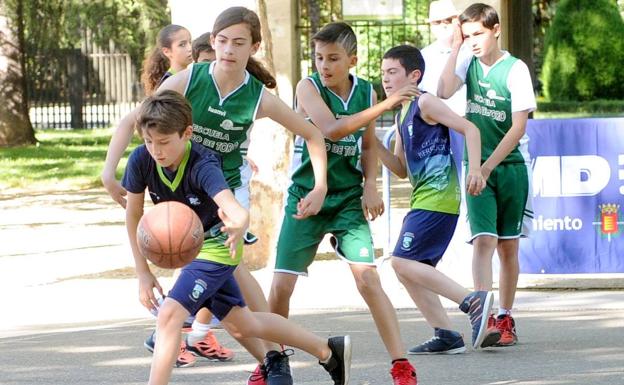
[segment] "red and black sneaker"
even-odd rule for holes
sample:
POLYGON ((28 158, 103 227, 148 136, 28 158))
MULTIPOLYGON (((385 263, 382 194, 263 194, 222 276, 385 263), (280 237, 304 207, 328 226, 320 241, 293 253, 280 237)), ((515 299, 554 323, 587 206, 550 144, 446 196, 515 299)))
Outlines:
POLYGON ((217 340, 213 332, 208 331, 203 340, 199 341, 192 345, 188 344, 188 336, 185 342, 186 349, 194 355, 212 361, 231 361, 235 354, 229 349, 222 346, 217 340))
POLYGON ((258 364, 253 372, 249 376, 247 381, 247 385, 266 385, 266 370, 264 364, 258 364))
POLYGON ((515 326, 515 322, 512 316, 508 314, 499 315, 496 320, 496 328, 501 332, 501 336, 496 346, 512 346, 517 343, 518 339, 515 326))
POLYGON ((395 361, 391 369, 390 373, 392 377, 394 385, 417 385, 417 380, 416 371, 409 361, 405 359, 406 360, 399 360, 395 361))

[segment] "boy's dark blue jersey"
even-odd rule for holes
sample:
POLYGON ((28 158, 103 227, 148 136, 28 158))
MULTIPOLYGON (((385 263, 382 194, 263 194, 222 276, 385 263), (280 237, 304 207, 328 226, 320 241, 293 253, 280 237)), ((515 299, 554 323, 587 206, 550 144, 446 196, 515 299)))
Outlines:
POLYGON ((220 221, 217 213, 218 207, 212 198, 220 192, 229 188, 221 169, 221 160, 219 155, 201 145, 189 142, 182 162, 176 171, 171 171, 159 166, 149 153, 145 145, 138 146, 130 155, 122 181, 123 187, 131 193, 142 193, 147 188, 154 204, 167 201, 177 201, 183 203, 192 208, 201 220, 205 230, 209 229, 220 221))

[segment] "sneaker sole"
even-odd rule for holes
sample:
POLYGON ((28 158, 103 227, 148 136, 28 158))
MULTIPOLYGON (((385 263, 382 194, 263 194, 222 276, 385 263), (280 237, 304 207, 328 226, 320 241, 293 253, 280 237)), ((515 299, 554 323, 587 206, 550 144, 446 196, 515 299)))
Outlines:
POLYGON ((189 363, 181 364, 175 363, 175 367, 178 368, 184 368, 191 367, 195 365, 195 362, 191 362, 189 363))
POLYGON ((488 317, 492 308, 493 304, 493 300, 494 300, 492 292, 488 292, 486 296, 485 301, 483 308, 481 321, 479 331, 476 339, 473 345, 473 349, 478 350, 481 346, 485 337, 485 332, 487 329, 488 317))
POLYGON ((143 343, 145 344, 143 344, 146 349, 151 353, 153 353, 154 350, 152 346, 151 346, 145 342, 143 343))
POLYGON ((501 343, 497 341, 497 342, 490 346, 501 347, 506 347, 515 346, 517 344, 517 340, 510 343, 501 343))
POLYGON ((464 346, 465 347, 456 348, 443 351, 435 352, 414 352, 408 351, 409 356, 410 355, 448 355, 461 354, 466 352, 466 347, 464 346))
POLYGON ((500 340, 501 336, 500 332, 496 332, 488 335, 484 338, 480 346, 482 348, 484 348, 493 346, 497 346, 499 340, 500 340))
POLYGON ((232 361, 234 357, 227 358, 223 358, 211 357, 205 356, 201 354, 191 350, 187 348, 187 350, 192 354, 197 357, 199 357, 211 362, 227 362, 232 361))
POLYGON ((352 347, 350 337, 349 335, 344 336, 343 358, 343 362, 345 374, 343 384, 348 385, 350 378, 350 373, 352 354, 352 347))

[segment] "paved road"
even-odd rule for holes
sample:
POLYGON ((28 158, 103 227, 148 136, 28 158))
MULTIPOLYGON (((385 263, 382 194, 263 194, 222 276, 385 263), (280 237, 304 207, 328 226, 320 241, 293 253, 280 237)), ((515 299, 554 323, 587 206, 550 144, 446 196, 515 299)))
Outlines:
MULTIPOLYGON (((517 313, 520 342, 516 347, 491 349, 454 356, 424 356, 410 357, 411 362, 418 368, 419 384, 430 385, 461 384, 465 385, 504 384, 524 385, 577 384, 624 384, 624 310, 600 310, 540 311, 521 311, 517 313)), ((142 346, 142 339, 151 331, 152 321, 148 319, 137 319, 85 324, 56 325, 52 328, 32 329, 28 334, 0 339, 0 385, 114 384, 145 384, 149 369, 150 355, 142 346)), ((351 383, 355 385, 390 384, 388 360, 369 315, 362 311, 309 311, 292 318, 321 335, 349 333, 354 342, 353 377, 351 383)), ((218 330, 217 335, 224 344, 234 349, 237 355, 231 363, 214 363, 199 360, 195 367, 174 370, 172 384, 244 384, 247 374, 254 366, 253 360, 224 331, 218 330)), ((297 384, 330 384, 328 377, 311 356, 298 351, 292 361, 297 384)), ((429 338, 429 331, 418 311, 399 311, 404 340, 412 343, 429 338)), ((452 320, 458 328, 468 335, 467 321, 461 312, 452 312, 452 320)))
MULTIPOLYGON (((100 190, 54 195, 0 198, 0 291, 4 294, 0 320, 0 385, 113 384, 145 384, 151 358, 141 344, 154 323, 137 303, 135 279, 122 279, 114 274, 105 274, 119 279, 103 279, 101 273, 129 266, 129 261, 123 228, 123 213, 100 190)), ((439 356, 410 358, 418 370, 421 385, 507 385, 624 384, 624 291, 547 290, 519 292, 515 307, 521 343, 517 347, 484 351, 449 357, 439 356)), ((354 338, 353 385, 389 384, 389 362, 369 315, 362 311, 365 305, 358 295, 348 268, 343 262, 333 260, 316 262, 310 269, 310 277, 300 281, 292 301, 296 321, 322 335, 349 333, 354 338)), ((238 354, 232 363, 201 362, 193 368, 175 370, 172 384, 244 384, 247 373, 255 367, 252 358, 220 330, 218 337, 238 354)), ((378 268, 385 290, 399 311, 403 338, 409 346, 429 338, 431 333, 387 263, 378 268)), ((311 356, 298 351, 293 360, 296 384, 329 384, 328 377, 311 356)), ((451 314, 456 327, 469 337, 469 327, 464 315, 453 309, 451 314)), ((448 261, 450 275, 469 269, 469 258, 448 261)), ((253 272, 267 293, 272 275, 269 268, 253 272)), ((622 275, 599 278, 610 284, 605 287, 621 287, 622 275)), ((573 277, 562 278, 563 287, 588 287, 573 277)), ((170 279, 162 278, 163 286, 170 287, 170 279)), ((448 308, 455 309, 456 305, 443 301, 448 308)))

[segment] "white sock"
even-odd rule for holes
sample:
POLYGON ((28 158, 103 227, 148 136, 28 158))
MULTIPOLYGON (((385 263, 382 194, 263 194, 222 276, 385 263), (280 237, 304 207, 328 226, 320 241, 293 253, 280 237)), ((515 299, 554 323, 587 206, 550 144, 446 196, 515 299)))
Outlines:
POLYGON ((198 322, 197 319, 193 321, 192 327, 192 331, 187 335, 187 340, 189 345, 193 345, 198 342, 204 339, 210 330, 210 325, 198 322))
POLYGON ((505 309, 501 307, 500 307, 498 311, 498 316, 505 315, 511 315, 511 309, 505 309))

